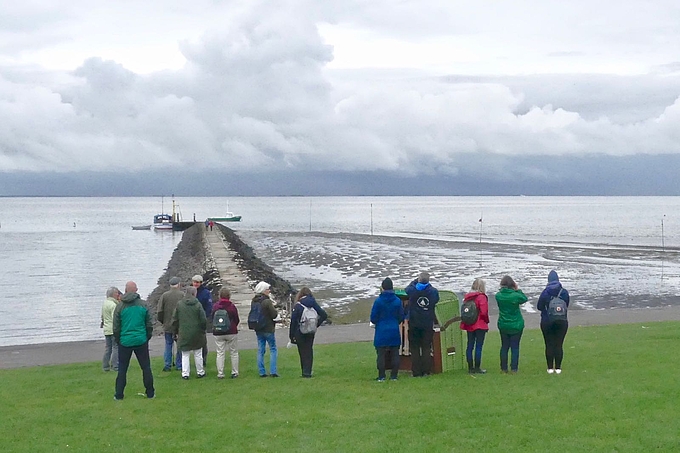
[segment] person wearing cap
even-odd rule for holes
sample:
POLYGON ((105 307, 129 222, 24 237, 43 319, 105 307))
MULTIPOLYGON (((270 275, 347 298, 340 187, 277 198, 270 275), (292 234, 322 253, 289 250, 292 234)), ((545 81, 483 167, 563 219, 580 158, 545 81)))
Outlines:
POLYGON ((540 327, 543 334, 545 346, 545 352, 548 374, 561 374, 562 371, 561 367, 563 358, 563 345, 568 329, 568 323, 567 319, 557 319, 551 320, 548 313, 550 304, 550 301, 553 297, 562 299, 568 308, 570 300, 569 292, 563 287, 555 270, 551 270, 548 276, 548 282, 546 287, 542 292, 538 299, 537 308, 541 313, 540 327))
POLYGON ((370 322, 375 325, 374 341, 374 345, 377 355, 378 382, 384 382, 386 375, 386 355, 389 354, 391 361, 391 380, 397 380, 400 363, 399 348, 401 345, 400 325, 404 319, 404 310, 401 300, 396 295, 393 288, 393 281, 388 277, 383 280, 381 287, 381 293, 375 300, 373 304, 370 316, 370 322))
POLYGON ((202 378, 206 375, 202 353, 204 347, 207 341, 206 334, 206 317, 205 313, 196 297, 196 289, 193 287, 187 287, 185 291, 185 297, 179 301, 172 317, 172 322, 173 330, 178 336, 178 348, 182 353, 182 379, 189 380, 190 370, 190 356, 193 352, 196 370, 197 374, 197 378, 202 378))
POLYGON ((127 373, 132 355, 134 352, 141 369, 147 398, 151 399, 155 397, 154 381, 150 363, 149 348, 149 341, 152 337, 153 327, 150 314, 145 303, 137 293, 138 288, 135 282, 129 280, 125 287, 125 292, 115 310, 113 317, 113 335, 119 347, 119 366, 115 386, 114 400, 123 400, 127 379, 127 373))
MULTIPOLYGON (((157 319, 163 326, 165 340, 164 361, 164 367, 162 371, 167 372, 171 371, 173 358, 173 346, 176 340, 172 325, 172 315, 179 301, 184 297, 184 293, 180 290, 180 280, 177 276, 169 279, 170 289, 162 294, 159 300, 157 311, 157 319)), ((177 348, 175 363, 176 369, 181 370, 182 357, 181 352, 177 348)))
POLYGON ((105 336, 105 352, 102 361, 103 371, 118 370, 118 347, 113 335, 113 314, 118 303, 121 297, 121 292, 115 287, 110 287, 106 293, 106 299, 102 306, 101 323, 100 327, 103 328, 103 332, 105 336))
POLYGON ((407 312, 409 323, 408 336, 412 362, 412 377, 430 376, 432 368, 432 344, 434 332, 435 314, 435 306, 439 300, 439 293, 429 282, 430 276, 428 272, 421 272, 416 280, 414 280, 404 289, 409 298, 407 312))
POLYGON ((277 349, 275 333, 275 320, 279 315, 269 296, 271 291, 268 283, 261 281, 255 287, 255 295, 251 302, 251 309, 254 304, 261 304, 260 308, 264 315, 265 323, 264 328, 255 331, 258 343, 257 364, 260 377, 267 377, 264 361, 264 357, 266 350, 266 345, 269 344, 270 358, 270 373, 271 377, 279 377, 277 369, 277 349))
MULTIPOLYGON (((196 297, 203 308, 207 319, 210 320, 212 315, 212 307, 213 303, 211 291, 203 284, 203 277, 198 274, 192 277, 192 285, 197 291, 196 297)), ((207 364, 208 349, 207 344, 203 348, 203 366, 205 367, 207 364)), ((206 332, 212 329, 210 321, 206 325, 206 332)))

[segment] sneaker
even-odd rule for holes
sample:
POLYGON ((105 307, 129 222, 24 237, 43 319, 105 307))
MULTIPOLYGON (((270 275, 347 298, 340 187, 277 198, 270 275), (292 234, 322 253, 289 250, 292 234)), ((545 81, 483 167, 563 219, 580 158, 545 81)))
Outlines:
POLYGON ((399 379, 396 377, 391 377, 390 380, 392 381, 396 381, 399 379))
POLYGON ((555 369, 555 373, 557 374, 561 374, 562 370, 560 369, 555 369))
POLYGON ((223 375, 218 375, 217 378, 220 379, 220 380, 225 378, 225 376, 223 375))
POLYGON ((201 374, 197 375, 197 379, 200 379, 206 377, 206 373, 201 374))
POLYGON ((116 401, 121 401, 123 400, 122 396, 121 398, 118 398, 118 397, 114 395, 113 399, 116 401))
POLYGON ((269 376, 266 374, 261 374, 260 376, 261 378, 265 378, 269 376))
POLYGON ((552 374, 556 371, 553 369, 547 369, 547 372, 548 374, 552 374))
POLYGON ((376 377, 376 382, 383 383, 385 382, 385 378, 379 378, 381 377, 377 378, 376 377))
POLYGON ((487 370, 486 369, 476 368, 474 371, 475 374, 486 374, 487 370))
POLYGON ((170 372, 171 370, 171 368, 169 367, 164 367, 162 370, 162 372, 170 372))
POLYGON ((153 399, 155 398, 155 394, 151 396, 147 396, 147 394, 142 392, 140 392, 136 395, 139 396, 144 397, 148 399, 153 399))
POLYGON ((277 374, 275 373, 270 375, 272 376, 270 377, 276 378, 281 377, 277 374))
POLYGON ((237 378, 239 376, 238 373, 232 373, 231 376, 232 379, 237 378))
POLYGON ((184 380, 189 380, 189 376, 182 376, 181 378, 184 380))

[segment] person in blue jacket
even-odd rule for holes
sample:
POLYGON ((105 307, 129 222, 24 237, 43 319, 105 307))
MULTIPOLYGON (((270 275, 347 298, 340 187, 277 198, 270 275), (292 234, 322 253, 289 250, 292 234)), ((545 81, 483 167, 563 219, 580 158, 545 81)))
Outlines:
POLYGON ((562 287, 556 270, 551 270, 548 276, 548 284, 539 297, 537 305, 537 309, 541 312, 541 318, 540 327, 543 334, 545 345, 545 353, 547 364, 547 370, 548 374, 561 374, 561 368, 563 357, 563 345, 568 329, 568 322, 566 318, 563 320, 550 320, 548 311, 550 300, 554 297, 558 297, 564 301, 568 307, 570 299, 568 291, 562 287))
POLYGON ((315 299, 311 291, 308 287, 302 287, 296 296, 296 302, 291 314, 291 321, 289 331, 289 338, 292 343, 297 345, 303 378, 312 378, 313 356, 313 345, 315 337, 315 332, 307 333, 302 333, 300 329, 300 321, 305 307, 314 309, 317 314, 317 327, 323 323, 328 317, 327 313, 320 306, 315 299))
MULTIPOLYGON (((207 323, 206 332, 211 332, 212 330, 211 320, 213 303, 211 291, 203 284, 203 277, 199 274, 192 276, 192 285, 197 291, 197 296, 196 296, 204 310, 208 322, 207 323)), ((207 365, 207 358, 208 352, 207 341, 206 344, 202 349, 203 359, 203 363, 204 369, 207 365)))
POLYGON ((409 298, 407 317, 409 321, 409 329, 408 334, 409 344, 412 360, 412 377, 430 376, 432 368, 432 358, 431 354, 435 319, 436 321, 435 306, 439 300, 439 292, 429 282, 430 276, 428 272, 421 272, 418 278, 412 282, 404 289, 409 298))
POLYGON ((399 348, 401 345, 400 325, 404 319, 404 310, 401 300, 396 295, 393 289, 393 281, 388 277, 383 280, 381 287, 381 293, 375 300, 372 307, 370 318, 370 322, 375 325, 374 342, 374 347, 376 348, 377 356, 378 382, 384 382, 386 374, 386 356, 388 352, 391 359, 391 380, 397 380, 400 363, 399 348))

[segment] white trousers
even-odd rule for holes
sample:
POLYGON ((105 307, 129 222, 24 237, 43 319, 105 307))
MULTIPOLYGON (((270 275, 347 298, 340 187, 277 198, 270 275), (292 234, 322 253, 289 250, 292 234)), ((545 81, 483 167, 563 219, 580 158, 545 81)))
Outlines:
POLYGON ((203 355, 201 348, 191 351, 182 351, 182 377, 188 377, 190 374, 190 356, 193 351, 195 365, 198 377, 199 376, 205 375, 205 372, 203 364, 203 355))
POLYGON ((237 375, 239 374, 239 358, 237 338, 237 334, 233 334, 229 335, 214 335, 217 353, 216 364, 218 375, 218 377, 224 377, 224 372, 225 352, 227 348, 229 349, 231 362, 231 373, 237 375))

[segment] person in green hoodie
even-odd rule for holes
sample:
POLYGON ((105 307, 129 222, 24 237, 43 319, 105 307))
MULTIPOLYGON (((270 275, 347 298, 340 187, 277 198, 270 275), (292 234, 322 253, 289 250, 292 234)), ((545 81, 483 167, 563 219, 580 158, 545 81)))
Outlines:
POLYGON ((155 398, 155 392, 150 360, 148 343, 152 335, 153 328, 150 314, 145 303, 137 293, 138 289, 135 282, 129 280, 125 287, 125 293, 116 307, 113 316, 113 334, 116 342, 119 346, 119 361, 118 374, 116 379, 114 400, 123 400, 127 372, 132 354, 134 353, 142 370, 145 389, 147 398, 155 398))
POLYGON ((197 378, 202 378, 206 375, 204 367, 203 354, 203 349, 207 344, 206 333, 207 320, 206 314, 200 302, 196 297, 197 291, 194 286, 185 288, 186 297, 179 302, 172 317, 172 324, 173 330, 178 336, 177 344, 179 349, 182 353, 182 379, 189 380, 190 370, 190 356, 193 351, 195 365, 197 373, 197 378))
POLYGON ((501 279, 500 285, 500 289, 495 296, 499 311, 499 316, 497 324, 501 338, 500 361, 501 370, 504 374, 508 372, 508 350, 511 350, 511 358, 510 369, 512 373, 518 372, 519 354, 519 346, 524 327, 524 320, 521 312, 520 305, 524 304, 528 299, 524 293, 519 289, 515 281, 508 274, 501 279))

